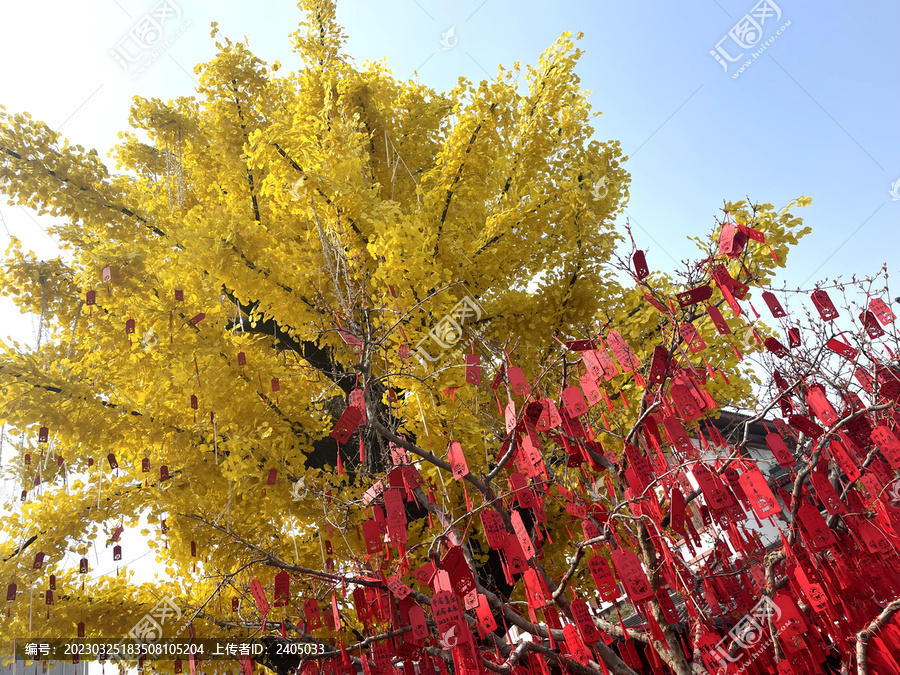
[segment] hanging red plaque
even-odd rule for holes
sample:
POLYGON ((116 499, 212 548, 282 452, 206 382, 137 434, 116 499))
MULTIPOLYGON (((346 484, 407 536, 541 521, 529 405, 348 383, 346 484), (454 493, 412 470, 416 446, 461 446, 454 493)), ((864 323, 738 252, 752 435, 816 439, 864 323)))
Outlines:
POLYGON ((669 391, 671 399, 675 406, 681 418, 686 421, 691 421, 696 419, 701 416, 702 412, 696 401, 691 394, 690 390, 686 386, 679 384, 673 384, 669 391))
POLYGON ((459 641, 463 640, 464 634, 469 631, 464 631, 462 610, 457 596, 451 591, 439 591, 433 595, 431 604, 432 616, 437 624, 437 628, 443 642, 449 646, 451 642, 454 646, 459 641))
POLYGON ((588 566, 592 577, 602 600, 607 601, 612 601, 617 599, 620 595, 616 581, 605 559, 596 555, 588 561, 588 566))
POLYGON ((817 552, 831 546, 835 543, 834 535, 828 527, 824 519, 818 509, 808 502, 804 501, 798 510, 797 517, 802 524, 807 536, 807 542, 811 550, 817 552))
POLYGON ((824 321, 830 321, 840 316, 827 293, 823 290, 816 290, 811 295, 812 302, 824 321))
POLYGON ((676 294, 676 300, 681 308, 685 308, 704 301, 709 300, 712 296, 712 287, 708 285, 704 285, 676 294))
POLYGON ((859 351, 850 345, 836 338, 832 338, 826 343, 826 347, 850 360, 854 360, 859 351))
POLYGON ((822 502, 829 514, 833 514, 838 515, 846 512, 846 507, 840 499, 840 497, 828 479, 827 475, 823 472, 819 471, 812 471, 810 475, 810 480, 813 486, 817 498, 822 502))
POLYGON ((795 466, 796 461, 785 443, 783 438, 778 434, 774 433, 768 433, 765 439, 767 445, 781 467, 787 469, 791 469, 795 466))
POLYGON ((731 334, 731 330, 718 308, 714 305, 708 305, 706 309, 708 315, 712 321, 717 333, 721 335, 731 334))
POLYGON ((824 431, 821 427, 805 416, 799 415, 791 415, 788 420, 789 424, 795 429, 814 439, 821 437, 824 431))
POLYGON ((348 441, 358 426, 361 421, 362 416, 358 408, 350 406, 345 409, 330 435, 342 444, 348 441))
MULTIPOLYGON (((304 613, 306 620, 308 630, 313 630, 322 626, 322 618, 320 609, 316 599, 310 598, 305 601, 304 606, 304 613)), ((262 600, 265 600, 264 595, 262 600)))
POLYGON ((460 480, 469 473, 465 456, 462 450, 460 442, 455 441, 451 441, 448 450, 448 459, 452 469, 452 473, 454 480, 460 480))
POLYGON ((573 417, 579 417, 588 412, 589 408, 580 389, 574 386, 570 386, 563 390, 562 395, 562 399, 568 413, 573 417))
POLYGON ((581 638, 586 645, 591 645, 600 640, 600 634, 593 621, 587 604, 583 601, 579 599, 575 599, 570 604, 570 610, 581 638))
POLYGON ((593 377, 590 373, 587 373, 581 377, 579 381, 585 397, 589 406, 597 405, 602 398, 600 391, 593 377))
POLYGON ((521 368, 513 366, 508 369, 507 374, 513 394, 517 396, 526 397, 530 396, 530 386, 521 368))
POLYGON ((782 306, 774 294, 769 291, 765 291, 762 295, 764 301, 770 310, 774 318, 780 318, 786 316, 786 313, 782 306))
POLYGON ((708 467, 703 464, 698 464, 693 467, 692 473, 699 485, 708 505, 712 508, 718 510, 722 510, 734 505, 735 501, 730 491, 726 488, 717 475, 710 471, 708 467))
POLYGON ((764 476, 754 464, 739 475, 739 483, 745 492, 756 515, 762 519, 777 515, 781 512, 781 508, 774 496, 764 476))
POLYGON ((465 381, 476 386, 480 385, 481 381, 481 361, 479 355, 473 353, 471 354, 466 354, 465 360, 466 364, 465 371, 465 381))
POLYGON ((789 356, 789 352, 787 349, 777 338, 769 337, 764 342, 765 348, 779 358, 785 358, 789 356))
POLYGON ((651 383, 660 384, 664 381, 666 373, 668 361, 668 352, 663 346, 656 346, 653 353, 648 379, 651 383))
POLYGON ((482 630, 486 633, 490 633, 497 629, 497 624, 486 597, 482 594, 478 594, 478 604, 476 608, 476 613, 479 624, 482 630))
POLYGON ((290 577, 288 573, 282 570, 274 576, 274 599, 273 606, 278 607, 286 606, 290 600, 290 577))
POLYGON ((692 323, 683 323, 679 329, 679 334, 687 345, 691 353, 698 353, 706 348, 706 344, 702 337, 692 323))
POLYGON ((574 340, 566 341, 565 344, 566 348, 573 351, 583 352, 593 350, 595 347, 593 340, 587 339, 583 339, 581 340, 574 340))
POLYGON ((684 526, 685 512, 685 498, 682 492, 677 488, 673 487, 670 496, 670 525, 674 531, 686 537, 684 526))
POLYGON ((891 466, 891 469, 900 470, 900 441, 894 432, 885 423, 880 423, 872 430, 871 437, 881 453, 891 466))
POLYGON ((412 589, 402 582, 400 578, 396 576, 391 576, 387 578, 386 587, 401 600, 412 594, 412 589))
POLYGON ((640 562, 635 554, 626 549, 620 547, 612 552, 612 561, 618 575, 625 587, 627 593, 632 602, 639 603, 653 598, 654 594, 640 562))
POLYGON ((618 368, 609 353, 605 348, 601 348, 594 351, 596 357, 603 370, 604 375, 603 376, 606 381, 609 381, 619 373, 618 368))
POLYGON ((885 328, 896 319, 896 315, 892 311, 887 303, 880 298, 875 298, 870 301, 869 305, 869 309, 878 319, 885 328))
POLYGON ((633 256, 633 262, 635 269, 635 275, 638 280, 642 280, 648 276, 649 272, 646 260, 645 253, 640 250, 636 250, 633 256))
POLYGON ((485 534, 486 539, 489 547, 496 550, 501 550, 506 546, 507 533, 502 518, 498 512, 492 509, 486 509, 481 512, 481 519, 485 534))
POLYGON ((633 353, 629 344, 624 339, 618 331, 610 331, 608 338, 608 342, 609 346, 623 370, 629 372, 640 367, 640 362, 633 353))
POLYGON ((827 425, 831 425, 838 421, 839 417, 831 404, 828 400, 824 388, 820 385, 813 385, 808 388, 806 396, 807 405, 816 417, 827 425))
POLYGON ((519 512, 514 510, 510 517, 513 527, 515 535, 521 546, 526 559, 530 559, 534 556, 535 552, 533 544, 519 512))
POLYGON ((883 336, 885 334, 884 330, 880 327, 875 316, 871 311, 866 310, 860 313, 860 320, 863 324, 864 329, 867 335, 871 339, 876 339, 883 336))

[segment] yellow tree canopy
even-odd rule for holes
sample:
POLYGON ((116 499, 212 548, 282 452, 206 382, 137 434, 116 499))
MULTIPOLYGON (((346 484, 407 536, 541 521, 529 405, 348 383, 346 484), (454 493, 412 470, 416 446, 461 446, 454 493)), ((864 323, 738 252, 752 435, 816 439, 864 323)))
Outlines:
MULTIPOLYGON (((87 637, 124 637, 168 595, 181 612, 164 637, 184 637, 188 623, 202 637, 280 635, 325 641, 328 653, 382 635, 405 624, 383 608, 364 620, 354 610, 356 587, 383 599, 385 577, 399 577, 426 610, 435 589, 411 573, 461 543, 498 621, 508 609, 530 622, 521 573, 505 580, 478 515, 489 505, 510 526, 518 490, 509 483, 512 451, 524 453, 521 420, 529 402, 555 400, 586 372, 566 342, 591 339, 598 353, 621 337, 643 366, 598 381, 604 399, 581 420, 590 430, 590 462, 570 463, 563 447, 544 441, 545 472, 531 478, 539 494, 560 487, 615 513, 626 484, 615 463, 649 404, 644 386, 655 346, 683 365, 712 373, 705 387, 714 401, 752 406, 752 373, 737 353, 759 348, 755 341, 719 335, 704 311, 672 302, 675 293, 709 281, 713 259, 743 283, 767 284, 803 231, 799 219, 770 205, 725 204, 722 219, 765 234, 736 257, 718 256, 718 230, 698 243, 708 260, 678 280, 654 269, 635 284, 630 235, 612 225, 628 199, 629 178, 618 142, 595 140, 590 107, 575 70, 581 51, 566 33, 523 73, 518 64, 477 85, 464 79, 449 93, 394 78, 382 63, 355 66, 345 55, 331 2, 309 0, 293 43, 307 65, 283 76, 239 44, 218 37, 218 56, 199 67, 197 96, 167 102, 136 98, 112 167, 25 113, 0 115, 0 174, 11 201, 63 219, 51 229, 70 259, 38 260, 13 239, 2 267, 2 291, 41 322, 38 346, 2 345, 0 404, 7 466, 24 493, 1 519, 0 578, 17 587, 1 632, 3 637, 75 636, 81 621, 87 637), (103 578, 78 569, 94 541, 108 563, 118 527, 141 532, 165 572, 164 583, 132 583, 127 569, 103 578), (367 549, 366 529, 393 485, 404 485, 405 536, 389 521, 374 551, 367 549), (684 350, 679 326, 692 322, 709 347, 697 356, 684 350), (290 578, 290 603, 275 603, 275 576, 290 578), (257 579, 272 605, 265 619, 250 590, 257 579), (314 629, 307 610, 311 599, 331 624, 314 629), (43 602, 51 573, 57 588, 52 606, 43 602)), ((535 569, 558 584, 570 567, 573 550, 564 499, 546 500, 546 523, 524 525, 543 542, 535 569)), ((594 587, 582 564, 568 588, 591 597, 594 587)), ((617 673, 631 671, 605 644, 598 653, 617 673)), ((677 642, 659 653, 681 669, 685 663, 677 642)), ((635 521, 622 517, 609 530, 637 534, 635 521)), ((715 285, 709 302, 724 307, 721 289, 715 285)), ((728 315, 735 332, 744 319, 728 315)))

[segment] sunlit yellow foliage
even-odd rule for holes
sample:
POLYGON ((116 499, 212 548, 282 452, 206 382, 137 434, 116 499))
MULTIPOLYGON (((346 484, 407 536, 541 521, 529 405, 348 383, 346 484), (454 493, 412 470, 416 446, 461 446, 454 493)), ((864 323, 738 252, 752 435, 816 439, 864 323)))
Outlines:
MULTIPOLYGON (((4 457, 28 498, 1 519, 0 579, 20 585, 2 636, 72 635, 82 619, 90 636, 124 636, 149 607, 171 593, 199 635, 250 635, 260 618, 246 585, 254 577, 270 590, 276 569, 266 566, 266 552, 306 568, 323 569, 322 539, 332 542, 335 569, 355 572, 367 564, 356 526, 369 515, 359 496, 391 466, 385 443, 369 429, 363 433, 367 462, 359 463, 358 435, 343 447, 344 475, 335 472, 337 443, 328 437, 352 387, 367 385, 382 418, 425 449, 443 457, 450 439, 461 441, 472 473, 486 474, 505 434, 490 382, 505 353, 547 396, 556 397, 564 376, 557 342, 618 329, 642 360, 672 332, 667 322, 614 263, 626 240, 612 225, 628 199, 629 178, 618 142, 595 140, 589 104, 574 71, 581 51, 566 33, 523 73, 518 65, 478 84, 463 79, 448 93, 394 78, 381 62, 357 67, 344 57, 331 3, 301 2, 309 13, 293 39, 307 66, 281 76, 242 45, 217 36, 218 56, 200 67, 197 96, 167 102, 136 98, 111 172, 99 158, 25 115, 3 113, 0 122, 0 176, 12 201, 65 219, 51 229, 72 261, 39 261, 14 240, 7 251, 0 284, 24 312, 39 315, 43 337, 38 348, 4 345, 0 357, 0 414, 5 426, 4 457), (130 583, 126 573, 94 576, 93 540, 107 570, 115 567, 105 540, 117 525, 144 533, 166 575, 156 583, 130 583), (400 355, 414 348, 466 296, 477 299, 485 313, 453 350, 430 349, 435 362, 400 355), (44 590, 50 573, 57 576, 57 602, 30 615, 26 588, 44 590), (463 353, 476 349, 485 364, 482 387, 463 386, 463 353), (91 549, 92 574, 79 576, 76 562, 91 549), (30 569, 37 550, 48 556, 42 571, 30 569), (344 342, 339 327, 357 336, 363 348, 344 342), (49 444, 37 443, 39 427, 49 428, 49 444), (243 597, 240 613, 232 613, 231 598, 243 597), (602 177, 608 190, 598 198, 595 186, 602 177)), ((799 219, 764 205, 755 213, 742 203, 727 206, 734 217, 764 232, 779 261, 753 241, 745 258, 731 262, 732 275, 742 276, 741 261, 760 284, 768 282, 801 232, 799 219)), ((719 403, 749 404, 751 392, 745 365, 705 319, 696 323, 710 347, 701 355, 731 379, 711 381, 709 390, 719 403)), ((643 390, 624 374, 606 386, 615 406, 603 444, 620 453, 617 435, 630 428, 643 390)), ((424 462, 420 470, 453 519, 468 515, 460 483, 424 462)), ((409 570, 421 565, 440 525, 422 517, 410 525, 409 570)), ((552 537, 544 564, 553 576, 567 565, 566 530, 550 509, 552 537)), ((329 588, 294 573, 293 592, 330 603, 329 588)), ((655 270, 648 281, 663 298, 684 289, 681 281, 655 270)), ((563 465, 555 468, 557 482, 573 487, 583 476, 563 465)), ((297 605, 273 609, 269 619, 300 621, 297 605)), ((343 615, 347 628, 357 625, 352 611, 343 615)), ((144 552, 125 550, 123 563, 144 552)))

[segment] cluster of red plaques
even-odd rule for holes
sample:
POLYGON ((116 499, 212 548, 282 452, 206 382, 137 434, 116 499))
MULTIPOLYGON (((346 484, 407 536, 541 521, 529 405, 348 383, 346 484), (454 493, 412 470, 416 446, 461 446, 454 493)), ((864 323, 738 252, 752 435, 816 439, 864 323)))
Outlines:
MULTIPOLYGON (((802 347, 798 329, 784 325, 788 345, 773 336, 760 343, 774 356, 781 417, 773 420, 765 440, 776 461, 793 478, 810 463, 792 453, 802 435, 812 441, 817 461, 805 486, 791 493, 772 489, 754 461, 742 456, 728 463, 711 458, 713 445, 726 457, 733 450, 708 419, 717 406, 705 386, 709 378, 726 377, 704 358, 705 368, 694 367, 680 346, 675 355, 658 345, 643 364, 619 331, 565 344, 581 358, 576 382, 564 383, 557 399, 541 396, 519 367, 505 362, 489 385, 495 392, 508 382, 508 404, 498 402, 508 434, 496 456, 506 488, 492 504, 474 505, 465 486, 469 471, 463 446, 451 440, 446 455, 454 479, 462 484, 470 517, 459 530, 478 536, 499 556, 507 583, 522 581, 528 602, 527 620, 555 628, 546 643, 568 662, 606 666, 596 651, 600 642, 611 646, 638 673, 668 673, 656 651, 630 639, 613 638, 595 625, 587 600, 616 601, 623 592, 642 620, 631 630, 644 631, 661 646, 680 647, 690 660, 697 651, 712 673, 823 673, 827 656, 854 654, 856 635, 900 592, 900 510, 888 496, 900 463, 900 378, 896 369, 867 353, 871 366, 859 364, 860 348, 834 337, 826 347, 853 364, 851 371, 878 410, 867 412, 863 400, 848 391, 831 391, 811 379, 788 384, 776 365, 802 347), (561 607, 534 563, 552 541, 546 525, 550 508, 565 515, 570 542, 594 585, 577 596, 567 587, 561 607), (628 403, 621 394, 619 374, 647 391, 646 403, 656 405, 624 445, 601 444, 596 420, 628 403), (630 528, 620 527, 594 490, 605 482, 607 493, 627 502, 628 515, 645 519, 660 582, 654 591, 630 528), (766 520, 780 528, 783 557, 775 567, 776 588, 767 587, 762 560, 767 551, 757 531, 766 520), (552 482, 547 461, 560 453, 584 477, 574 491, 552 482), (705 547, 694 521, 723 533, 704 560, 691 560, 705 547), (679 645, 671 645, 650 606, 657 601, 667 623, 676 625, 679 645), (757 619, 756 642, 729 628, 757 619), (840 483, 829 480, 828 459, 844 472, 840 483), (682 595, 685 615, 678 614, 672 594, 682 595), (829 527, 830 516, 839 517, 843 527, 829 527), (616 490, 616 475, 625 475, 625 485, 616 490), (694 574, 702 580, 702 595, 694 586, 694 574)), ((450 651, 456 674, 477 675, 488 672, 482 660, 503 663, 505 659, 485 636, 509 625, 496 597, 481 592, 458 539, 446 539, 435 558, 412 570, 407 553, 408 512, 436 502, 433 485, 427 484, 405 450, 391 443, 392 470, 363 494, 362 505, 372 514, 358 528, 368 565, 353 575, 332 574, 324 610, 316 598, 299 599, 303 626, 308 632, 324 626, 337 632, 331 658, 303 662, 304 675, 356 672, 341 636, 341 607, 353 607, 368 636, 410 628, 354 651, 366 675, 394 673, 393 657, 402 656, 405 674, 447 672, 445 662, 424 650, 429 645, 450 651)), ((719 336, 733 333, 712 298, 712 285, 701 285, 664 302, 645 291, 646 301, 673 321, 678 311, 692 307, 695 320, 709 317, 719 336)), ((869 641, 870 673, 900 673, 900 627, 889 621, 869 641)), ((713 260, 709 275, 735 318, 742 317, 749 288, 713 260)), ((331 434, 342 445, 367 421, 363 391, 357 388, 331 434)), ((294 605, 287 571, 275 576, 272 604, 258 579, 250 585, 264 623, 272 607, 294 605)), ((859 318, 870 341, 883 337, 896 318, 885 301, 873 297, 859 318)), ((736 258, 749 240, 766 242, 762 232, 728 223, 720 236, 719 255, 736 258)), ((550 675, 546 657, 525 653, 512 668, 513 675, 550 675)), ((685 347, 695 355, 708 347, 692 322, 676 326, 685 347)), ((840 316, 825 290, 816 290, 810 300, 824 322, 840 316)), ((483 366, 477 354, 465 360, 465 382, 481 387, 483 366)), ((787 316, 776 296, 767 290, 761 296, 775 319, 787 316)), ((643 252, 633 257, 635 279, 642 281, 650 275, 643 252)), ((334 573, 333 557, 327 558, 325 573, 334 573)), ((330 538, 323 547, 333 555, 330 538)))
MULTIPOLYGON (((509 492, 495 506, 473 507, 467 490, 464 496, 472 516, 467 532, 482 531, 487 546, 499 554, 507 583, 522 581, 528 602, 528 620, 562 631, 563 640, 547 640, 576 663, 603 662, 594 650, 602 640, 637 672, 668 673, 657 652, 630 639, 616 639, 597 628, 586 600, 615 601, 623 591, 643 622, 636 627, 665 648, 668 639, 647 603, 656 601, 668 624, 677 624, 679 645, 690 660, 696 651, 712 673, 823 673, 828 656, 854 654, 857 636, 900 591, 900 511, 886 495, 900 467, 898 370, 872 359, 873 366, 852 365, 855 376, 880 411, 867 412, 858 395, 833 391, 844 402, 835 409, 824 386, 810 379, 788 384, 776 367, 801 345, 799 329, 785 325, 788 347, 775 337, 760 341, 775 360, 781 418, 771 421, 765 443, 791 479, 810 464, 792 454, 803 434, 820 451, 808 485, 791 494, 771 487, 755 462, 743 455, 730 462, 712 459, 714 445, 722 458, 734 451, 707 418, 718 407, 706 388, 707 379, 726 376, 712 365, 693 367, 682 349, 672 358, 663 346, 656 347, 644 365, 618 331, 565 344, 582 358, 577 383, 564 384, 557 399, 541 398, 520 367, 505 363, 493 379, 492 390, 508 382, 508 404, 499 404, 506 421, 507 439, 497 454, 497 463, 512 455, 503 472, 509 492), (564 613, 531 561, 543 559, 542 548, 552 540, 545 525, 550 504, 565 512, 572 547, 578 546, 595 587, 582 598, 568 594, 564 613), (643 420, 621 454, 605 449, 585 414, 615 409, 605 384, 622 393, 614 378, 626 372, 659 408, 643 420), (637 554, 639 544, 625 527, 608 526, 612 515, 589 488, 604 480, 610 495, 617 494, 611 474, 623 474, 630 516, 645 516, 661 582, 655 591, 637 554), (784 556, 774 569, 776 579, 788 580, 768 590, 762 560, 767 551, 759 535, 763 520, 779 527, 784 556), (560 450, 585 477, 575 492, 551 482, 546 460, 560 450), (702 582, 702 596, 697 593, 686 562, 704 549, 694 519, 729 535, 716 541, 706 559, 690 561, 702 582), (755 619, 760 630, 753 640, 728 628, 755 619), (837 489, 826 472, 831 458, 845 475, 837 489), (683 596, 685 617, 677 613, 672 594, 683 596), (843 528, 828 527, 826 516, 840 516, 843 528), (830 428, 854 411, 860 414, 836 429, 830 428), (691 501, 695 488, 703 501, 691 501)), ((412 631, 376 643, 362 665, 366 672, 392 672, 390 655, 403 655, 405 667, 446 668, 422 649, 427 643, 450 650, 457 673, 487 673, 482 659, 502 664, 503 658, 484 636, 506 623, 504 613, 477 588, 458 541, 446 544, 442 557, 413 570, 406 567, 407 507, 435 497, 402 449, 392 446, 395 468, 363 498, 372 515, 360 528, 374 575, 360 577, 351 599, 360 621, 374 632, 373 622, 389 621, 392 630, 411 625, 412 631), (431 638, 424 619, 430 608, 440 643, 431 638), (407 575, 431 591, 423 595, 411 590, 407 575)), ((720 336, 733 333, 717 305, 711 303, 713 286, 703 285, 678 294, 666 304, 646 292, 647 301, 670 318, 679 310, 699 306, 695 318, 708 317, 720 336)), ((869 672, 900 673, 892 654, 900 654, 900 628, 888 622, 869 641, 869 672)), ((735 318, 747 315, 740 303, 750 290, 721 264, 713 264, 709 275, 735 318)), ((896 318, 882 298, 872 298, 859 318, 870 341, 883 337, 896 318)), ((734 259, 749 240, 766 241, 762 233, 742 225, 725 225, 719 253, 734 259)), ((344 444, 366 419, 359 390, 331 435, 344 444)), ((469 472, 461 443, 451 440, 446 453, 455 480, 464 482, 469 472)), ((694 355, 708 347, 693 324, 686 322, 677 327, 684 346, 694 355)), ((815 290, 810 300, 824 322, 840 317, 826 291, 815 290)), ((517 675, 549 674, 546 658, 532 655, 515 662, 517 675)), ((482 366, 478 355, 468 354, 465 365, 465 382, 480 387, 482 366)), ((860 350, 836 338, 825 345, 843 359, 856 360, 860 350)), ((787 316, 775 294, 765 290, 762 298, 775 319, 787 316)), ((650 275, 643 252, 634 255, 634 276, 640 281, 650 275)), ((339 672, 350 666, 344 651, 322 667, 339 672)), ((318 605, 306 614, 310 626, 318 615, 318 605)), ((614 405, 629 405, 623 396, 614 405)))

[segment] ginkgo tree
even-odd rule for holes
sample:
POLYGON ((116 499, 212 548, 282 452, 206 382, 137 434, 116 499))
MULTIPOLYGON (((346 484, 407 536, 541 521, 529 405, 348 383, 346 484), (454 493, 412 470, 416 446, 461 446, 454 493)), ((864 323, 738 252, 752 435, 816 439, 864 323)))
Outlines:
MULTIPOLYGON (((136 99, 112 168, 25 113, 0 116, 0 176, 11 201, 60 218, 51 230, 72 261, 38 259, 13 238, 1 271, 3 292, 41 323, 36 346, 4 345, 0 365, 0 407, 4 443, 17 453, 5 469, 22 491, 3 517, 0 573, 8 590, 2 637, 195 638, 265 639, 270 649, 257 661, 279 671, 367 672, 549 673, 702 672, 739 663, 737 639, 715 655, 710 647, 762 597, 785 603, 784 588, 808 539, 797 535, 822 444, 847 423, 894 408, 878 394, 833 418, 824 438, 798 398, 796 412, 784 407, 824 365, 809 350, 790 362, 772 399, 764 397, 748 353, 787 359, 771 328, 740 304, 770 282, 805 228, 789 207, 727 202, 695 265, 668 276, 614 222, 627 201, 629 179, 618 143, 595 141, 590 107, 574 70, 581 52, 566 33, 522 74, 518 65, 476 85, 465 80, 446 94, 392 76, 380 62, 358 67, 345 54, 333 2, 306 0, 294 44, 303 65, 283 76, 241 44, 219 37, 217 57, 199 67, 197 96, 170 101, 136 99), (795 483, 782 512, 746 452, 747 433, 729 443, 698 428, 725 405, 753 410, 744 431, 779 405, 794 426, 781 430, 795 483), (784 521, 784 545, 769 552, 739 533, 745 568, 720 553, 699 569, 680 555, 691 511, 733 530, 760 504, 784 521), (132 560, 120 537, 134 528, 156 552, 166 583, 135 583, 125 566, 114 575, 94 575, 87 553, 97 540, 109 562, 132 560), (600 617, 594 598, 630 605, 645 622, 636 628, 600 617), (672 615, 675 594, 682 596, 687 616, 672 615), (689 432, 708 450, 701 459, 689 432), (704 478, 693 490, 685 473, 704 478)), ((797 656, 797 642, 769 647, 780 672, 821 672, 797 656)), ((877 618, 870 602, 859 601, 850 624, 858 631, 877 618)), ((854 645, 823 628, 820 641, 849 656, 854 645)), ((846 389, 846 368, 833 367, 830 386, 846 389)), ((177 661, 152 661, 155 670, 177 670, 177 661)), ((852 480, 851 460, 833 480, 852 480)), ((871 354, 884 381, 885 358, 871 354)))

